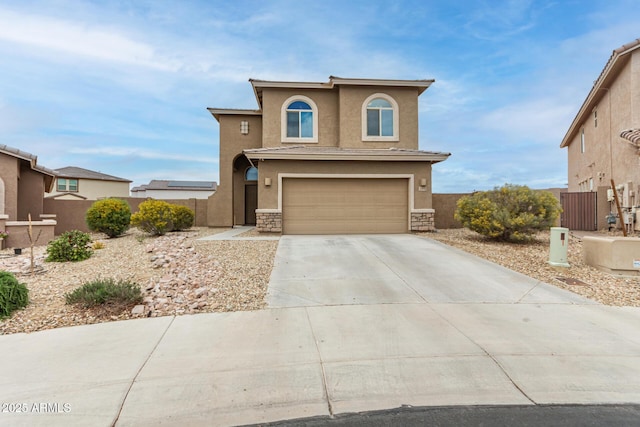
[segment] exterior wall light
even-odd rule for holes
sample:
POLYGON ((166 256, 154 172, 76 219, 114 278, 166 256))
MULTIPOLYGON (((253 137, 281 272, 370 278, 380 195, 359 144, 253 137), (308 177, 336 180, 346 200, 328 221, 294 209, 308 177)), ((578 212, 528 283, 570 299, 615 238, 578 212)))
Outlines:
POLYGON ((265 178, 265 186, 269 187, 270 185, 271 187, 271 178, 265 178))

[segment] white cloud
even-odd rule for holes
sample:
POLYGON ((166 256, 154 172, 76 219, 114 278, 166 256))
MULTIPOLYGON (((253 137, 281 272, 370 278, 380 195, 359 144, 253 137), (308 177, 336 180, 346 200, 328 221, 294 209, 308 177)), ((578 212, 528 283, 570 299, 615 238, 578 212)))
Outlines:
POLYGON ((85 148, 71 148, 68 152, 72 154, 86 154, 107 156, 120 157, 133 157, 145 159, 166 160, 184 161, 202 163, 218 164, 218 159, 215 157, 210 157, 199 155, 187 155, 168 152, 161 152, 147 149, 143 149, 128 147, 119 147, 111 146, 109 147, 85 148))
POLYGON ((98 27, 47 17, 16 12, 6 9, 0 9, 0 39, 11 42, 39 48, 45 51, 50 50, 69 55, 84 57, 97 60, 136 65, 170 71, 176 70, 179 64, 166 58, 159 57, 152 46, 132 39, 115 28, 98 27))
POLYGON ((573 105, 561 104, 555 98, 545 98, 541 99, 533 99, 506 105, 483 114, 479 117, 476 126, 479 128, 503 136, 499 139, 506 138, 514 142, 528 140, 551 141, 559 144, 576 112, 573 105))

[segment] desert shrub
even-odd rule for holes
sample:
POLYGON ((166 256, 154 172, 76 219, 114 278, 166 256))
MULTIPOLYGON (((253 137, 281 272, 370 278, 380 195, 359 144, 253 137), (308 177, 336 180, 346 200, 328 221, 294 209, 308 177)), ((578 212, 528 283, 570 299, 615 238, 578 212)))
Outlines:
POLYGON ((142 302, 142 295, 139 285, 133 282, 121 280, 117 281, 111 278, 106 279, 99 279, 85 284, 69 293, 65 294, 65 299, 67 304, 78 304, 84 307, 89 308, 106 304, 127 306, 137 304, 142 302))
POLYGON ((480 192, 465 196, 458 200, 455 218, 462 222, 463 226, 493 239, 507 241, 520 242, 529 240, 537 231, 545 229, 553 225, 561 210, 557 199, 549 191, 535 191, 523 186, 506 184, 505 186, 488 191, 480 192))
POLYGON ((110 199, 99 200, 93 203, 91 207, 87 211, 85 219, 90 230, 107 234, 110 238, 118 236, 122 234, 129 228, 131 215, 131 211, 129 205, 123 200, 115 198, 108 198, 110 199))
POLYGON ((93 252, 89 246, 92 237, 87 233, 82 232, 78 230, 72 230, 64 233, 47 245, 46 253, 47 253, 46 261, 52 262, 81 261, 90 258, 93 252))
POLYGON ((25 307, 28 303, 28 290, 24 283, 19 283, 12 273, 4 271, 0 271, 0 319, 8 317, 16 310, 25 307))
POLYGON ((131 224, 152 235, 163 235, 173 229, 173 224, 172 205, 167 202, 159 200, 147 200, 139 204, 139 210, 131 216, 131 224))
POLYGON ((103 242, 99 241, 95 241, 91 246, 93 250, 100 250, 105 248, 105 244, 103 242))
POLYGON ((191 228, 194 223, 195 214, 192 210, 185 206, 179 205, 172 205, 171 208, 172 209, 173 231, 179 231, 191 228))

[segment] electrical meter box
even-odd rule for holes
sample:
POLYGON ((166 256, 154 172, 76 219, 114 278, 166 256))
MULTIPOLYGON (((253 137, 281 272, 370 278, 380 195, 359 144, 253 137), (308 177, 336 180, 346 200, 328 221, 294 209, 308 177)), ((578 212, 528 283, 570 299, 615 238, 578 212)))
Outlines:
POLYGON ((569 229, 562 227, 551 227, 550 232, 550 247, 549 264, 553 266, 562 267, 571 267, 568 263, 568 253, 569 229))

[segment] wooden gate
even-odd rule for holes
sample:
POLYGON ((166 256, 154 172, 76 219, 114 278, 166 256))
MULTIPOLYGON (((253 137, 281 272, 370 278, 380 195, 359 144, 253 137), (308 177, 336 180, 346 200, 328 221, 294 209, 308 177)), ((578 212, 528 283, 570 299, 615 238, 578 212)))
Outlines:
POLYGON ((597 230, 597 192, 564 192, 559 194, 563 211, 561 215, 561 226, 574 230, 594 231, 597 230))

